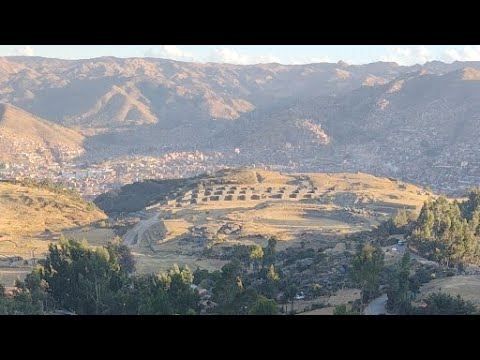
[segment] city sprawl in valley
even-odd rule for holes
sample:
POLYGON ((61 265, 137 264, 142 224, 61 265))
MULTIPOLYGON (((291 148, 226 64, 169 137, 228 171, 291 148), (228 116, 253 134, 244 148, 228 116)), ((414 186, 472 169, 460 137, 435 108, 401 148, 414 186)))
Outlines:
POLYGON ((280 314, 333 315, 479 314, 480 298, 480 62, 427 62, 422 65, 402 66, 390 61, 351 66, 344 62, 289 65, 274 63, 251 65, 185 62, 156 58, 127 58, 105 57, 82 60, 66 60, 29 56, 0 57, 0 314, 24 314, 271 315, 280 314))

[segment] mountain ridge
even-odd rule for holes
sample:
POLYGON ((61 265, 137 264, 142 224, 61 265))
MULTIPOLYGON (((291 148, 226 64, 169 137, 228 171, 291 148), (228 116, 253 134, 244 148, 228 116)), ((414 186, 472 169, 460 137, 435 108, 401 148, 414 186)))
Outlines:
POLYGON ((82 146, 84 140, 83 136, 75 131, 50 122, 44 119, 39 118, 15 106, 8 104, 0 103, 0 137, 2 141, 0 143, 0 160, 10 162, 14 161, 18 162, 21 153, 27 153, 33 155, 37 154, 48 160, 57 162, 75 155, 80 155, 84 150, 82 146))
MULTIPOLYGON (((202 153, 201 158, 216 158, 219 166, 272 166, 291 171, 362 171, 384 176, 397 176, 401 174, 411 181, 431 185, 442 192, 462 187, 462 180, 473 186, 480 166, 467 148, 478 148, 477 131, 480 110, 478 106, 480 62, 456 62, 449 64, 435 61, 420 65, 406 66, 385 62, 360 65, 325 63, 301 65, 261 64, 257 65, 199 64, 152 58, 111 58, 72 60, 16 57, 0 59, 0 101, 11 103, 38 117, 69 127, 86 136, 83 145, 85 151, 78 161, 102 163, 107 160, 127 161, 130 157, 145 156, 163 157, 173 153, 202 153), (451 169, 449 174, 440 173, 438 166, 451 169)), ((200 163, 193 169, 207 169, 211 164, 200 163)))

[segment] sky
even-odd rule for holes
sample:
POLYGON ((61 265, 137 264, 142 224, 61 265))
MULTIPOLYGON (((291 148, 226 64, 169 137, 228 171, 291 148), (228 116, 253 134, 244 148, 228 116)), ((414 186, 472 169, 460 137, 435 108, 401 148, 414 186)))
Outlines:
POLYGON ((127 57, 155 57, 171 59, 180 61, 211 62, 238 64, 276 63, 287 64, 298 64, 345 61, 349 64, 362 64, 380 61, 396 62, 401 65, 422 64, 429 61, 438 60, 450 63, 454 61, 480 61, 480 45, 475 45, 0 45, 0 56, 37 56, 67 59, 84 59, 104 56, 127 57))

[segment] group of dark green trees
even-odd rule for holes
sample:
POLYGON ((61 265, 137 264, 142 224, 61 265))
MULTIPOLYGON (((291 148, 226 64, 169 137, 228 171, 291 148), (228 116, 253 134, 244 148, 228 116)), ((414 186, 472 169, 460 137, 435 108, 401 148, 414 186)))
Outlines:
POLYGON ((272 315, 277 314, 281 311, 288 312, 287 305, 290 304, 290 312, 293 312, 293 305, 298 291, 298 287, 292 277, 284 273, 277 264, 276 238, 272 237, 264 248, 258 245, 247 246, 241 245, 235 246, 230 257, 230 262, 223 266, 221 271, 209 272, 205 270, 199 270, 194 273, 194 282, 203 288, 212 289, 212 300, 218 305, 214 308, 214 313, 233 315, 272 315), (280 303, 281 307, 277 303, 277 299, 280 303))
POLYGON ((412 276, 410 254, 406 252, 397 266, 388 278, 388 288, 387 292, 388 298, 387 305, 388 311, 395 314, 414 315, 469 315, 478 313, 476 308, 473 303, 466 301, 459 296, 454 296, 444 293, 432 293, 423 300, 425 307, 413 307, 411 302, 419 289, 419 285, 414 274, 412 276))
POLYGON ((467 264, 478 264, 480 259, 480 248, 479 244, 480 232, 480 190, 476 189, 469 193, 468 200, 461 202, 456 201, 450 202, 445 197, 439 197, 437 200, 425 203, 416 222, 415 227, 411 233, 411 244, 417 247, 418 251, 425 256, 447 267, 461 267, 467 264))
POLYGON ((193 275, 188 267, 180 268, 176 266, 169 271, 160 275, 134 275, 135 262, 127 246, 116 243, 110 243, 105 247, 92 248, 85 242, 62 239, 59 243, 50 245, 48 254, 23 282, 18 282, 12 296, 6 296, 4 289, 0 289, 0 314, 48 314, 60 309, 79 314, 91 315, 108 314, 193 314, 198 312, 199 295, 192 288, 193 275))
POLYGON ((382 223, 376 231, 381 235, 404 234, 409 240, 409 244, 422 255, 447 267, 461 268, 468 264, 480 264, 480 189, 472 189, 465 201, 460 202, 456 200, 450 201, 442 196, 433 201, 427 201, 423 206, 418 217, 413 212, 402 210, 394 217, 382 223))
POLYGON ((211 302, 216 305, 210 309, 214 314, 250 314, 257 315, 278 314, 279 307, 272 297, 276 296, 281 283, 279 274, 274 267, 276 240, 272 238, 266 247, 252 246, 238 247, 236 256, 219 271, 213 272, 198 269, 193 273, 187 266, 180 268, 176 265, 168 271, 157 275, 135 275, 135 260, 128 248, 118 242, 111 242, 105 247, 91 247, 84 241, 62 239, 58 244, 51 244, 46 258, 22 281, 17 283, 13 294, 6 296, 4 287, 0 287, 0 314, 48 314, 60 310, 89 315, 114 314, 164 315, 175 314, 185 315, 201 313, 200 298, 196 285, 200 285, 212 293, 211 302))
POLYGON ((380 284, 383 279, 387 292, 387 304, 386 309, 389 313, 403 315, 461 315, 476 314, 477 310, 472 303, 461 298, 442 293, 433 293, 424 299, 424 307, 412 307, 412 302, 419 290, 420 282, 424 282, 421 270, 413 271, 409 251, 404 254, 400 262, 392 268, 387 268, 384 264, 384 256, 381 248, 367 243, 359 247, 353 262, 351 277, 355 285, 361 289, 361 297, 358 308, 349 309, 345 306, 336 307, 334 315, 353 315, 361 311, 367 302, 380 295, 380 284))

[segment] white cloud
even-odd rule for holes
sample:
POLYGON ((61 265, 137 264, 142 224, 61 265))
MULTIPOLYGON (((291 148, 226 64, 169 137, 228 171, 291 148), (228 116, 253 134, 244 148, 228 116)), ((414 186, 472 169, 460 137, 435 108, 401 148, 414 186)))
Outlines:
POLYGON ((433 60, 432 56, 429 51, 425 46, 417 46, 413 47, 397 47, 392 49, 385 55, 380 57, 381 61, 391 62, 395 62, 401 65, 406 65, 423 64, 429 61, 433 60))
POLYGON ((30 46, 26 46, 21 48, 15 49, 13 54, 19 56, 34 56, 35 52, 35 50, 30 46))
POLYGON ((223 47, 224 48, 217 48, 212 51, 207 61, 218 63, 223 63, 243 65, 253 64, 268 63, 279 63, 280 59, 278 57, 271 55, 252 55, 242 54, 235 50, 235 49, 223 47))
POLYGON ((318 57, 300 58, 290 58, 288 64, 295 65, 311 64, 318 63, 329 63, 334 62, 327 56, 322 56, 318 57))
POLYGON ((145 53, 145 57, 158 57, 170 59, 180 61, 194 61, 194 57, 192 53, 183 50, 175 45, 161 45, 161 46, 147 50, 145 53))
POLYGON ((480 61, 480 46, 467 45, 463 49, 459 50, 455 49, 449 49, 444 52, 443 59, 448 62, 459 61, 480 61))

